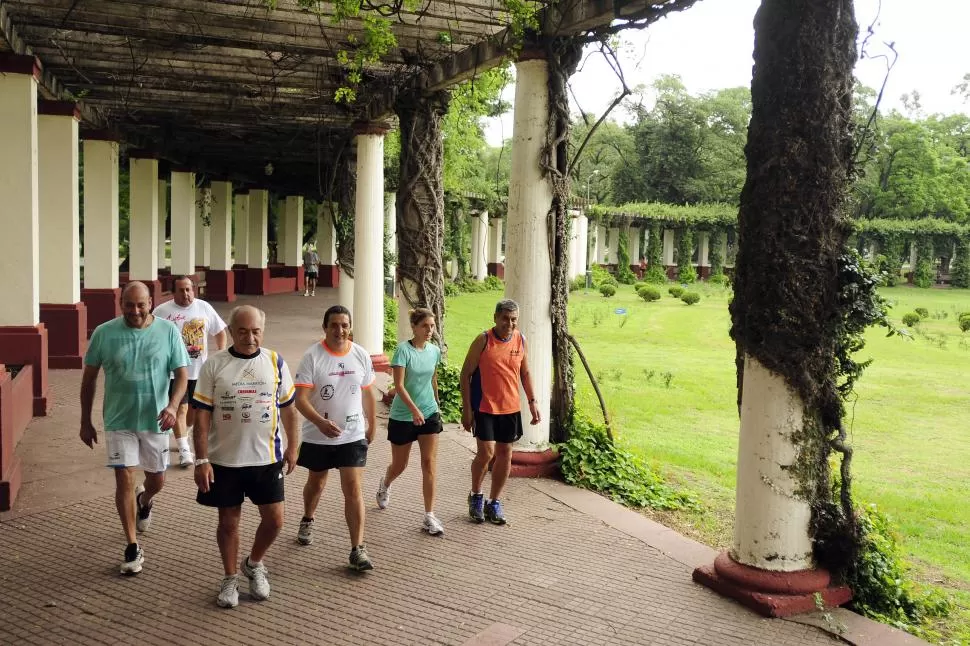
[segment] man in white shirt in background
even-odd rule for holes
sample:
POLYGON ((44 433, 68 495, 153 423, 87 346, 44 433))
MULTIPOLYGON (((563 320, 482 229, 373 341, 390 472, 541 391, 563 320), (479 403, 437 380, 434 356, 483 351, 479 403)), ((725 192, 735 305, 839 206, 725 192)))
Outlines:
POLYGON ((210 336, 214 339, 216 349, 223 350, 226 346, 226 324, 210 304, 195 297, 194 284, 191 277, 179 276, 174 280, 173 293, 174 299, 155 308, 153 313, 156 317, 173 322, 179 330, 190 359, 188 370, 188 386, 179 406, 176 424, 173 429, 179 451, 179 464, 183 469, 193 464, 193 457, 189 441, 188 430, 194 423, 194 410, 189 407, 201 369, 208 355, 210 336))
POLYGON ((284 515, 284 473, 289 474, 295 469, 299 444, 299 428, 293 381, 286 363, 276 352, 261 347, 266 315, 253 306, 240 306, 231 311, 229 327, 233 342, 229 350, 215 355, 203 365, 193 399, 197 422, 194 440, 197 456, 194 478, 198 488, 197 503, 218 509, 219 519, 217 540, 225 572, 217 599, 219 607, 232 608, 238 604, 237 566, 248 579, 251 599, 259 601, 269 598, 270 586, 263 558, 282 528, 284 515), (248 556, 239 561, 239 525, 245 496, 258 507, 261 520, 248 556), (285 447, 280 431, 286 434, 285 447))

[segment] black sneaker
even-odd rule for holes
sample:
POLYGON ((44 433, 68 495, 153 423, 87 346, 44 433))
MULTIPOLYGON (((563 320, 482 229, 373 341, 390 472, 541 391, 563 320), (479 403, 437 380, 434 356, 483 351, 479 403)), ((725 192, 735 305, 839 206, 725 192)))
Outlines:
POLYGON ((361 545, 353 548, 350 554, 349 559, 350 567, 358 571, 365 571, 372 570, 374 567, 366 551, 365 545, 361 543, 361 545))
POLYGON ((470 493, 468 497, 468 510, 469 516, 475 523, 481 523, 485 521, 484 510, 484 495, 480 493, 476 494, 470 493))
POLYGON ((138 533, 143 533, 150 528, 152 520, 151 516, 152 512, 153 503, 143 507, 141 503, 141 498, 145 490, 144 485, 140 485, 135 489, 136 499, 136 529, 138 533))
POLYGON ((484 514, 486 519, 493 524, 502 525, 506 524, 506 520, 502 506, 499 499, 488 501, 485 505, 484 514))
POLYGON ((144 560, 143 555, 143 551, 138 543, 130 543, 125 550, 124 561, 120 567, 120 573, 124 575, 134 575, 141 572, 144 560))

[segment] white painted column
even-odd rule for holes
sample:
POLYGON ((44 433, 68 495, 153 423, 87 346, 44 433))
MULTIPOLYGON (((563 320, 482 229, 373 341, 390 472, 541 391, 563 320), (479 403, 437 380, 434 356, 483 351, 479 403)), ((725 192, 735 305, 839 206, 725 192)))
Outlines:
POLYGON ((171 171, 171 272, 173 276, 184 275, 191 275, 195 274, 196 215, 195 172, 171 171))
POLYGON ((250 190, 248 252, 248 268, 264 269, 268 267, 268 217, 269 195, 267 190, 259 189, 250 190))
POLYGON ((155 281, 158 277, 158 159, 130 157, 129 162, 129 178, 130 182, 129 197, 129 275, 130 280, 155 281))
POLYGON ((166 249, 166 225, 168 213, 168 182, 163 179, 159 179, 157 183, 158 224, 157 245, 158 243, 157 251, 158 255, 157 264, 159 268, 164 268, 168 265, 166 249))
POLYGON ((502 262, 502 245, 503 223, 501 217, 490 217, 488 223, 488 246, 487 263, 494 264, 498 264, 502 262))
POLYGON ((333 205, 325 202, 318 205, 317 218, 317 236, 316 240, 317 252, 320 259, 320 264, 332 266, 337 264, 337 259, 335 226, 332 213, 333 205))
POLYGON ((85 139, 83 143, 84 185, 84 288, 89 289, 113 289, 119 286, 118 269, 119 257, 119 143, 112 141, 85 139))
POLYGON ((627 229, 628 247, 631 265, 638 265, 641 253, 640 246, 640 240, 642 236, 642 233, 640 228, 631 224, 627 229))
POLYGON ((521 451, 545 450, 548 446, 550 399, 552 380, 552 338, 550 313, 552 264, 549 253, 549 233, 546 216, 553 197, 551 184, 539 166, 549 119, 548 92, 548 63, 544 60, 533 59, 517 61, 509 200, 506 266, 506 296, 517 301, 520 307, 519 328, 528 340, 528 360, 534 391, 542 422, 534 426, 529 423, 529 408, 524 392, 520 392, 524 433, 515 448, 521 451))
POLYGON ((618 264, 618 244, 620 231, 619 227, 611 227, 609 230, 609 237, 607 253, 607 264, 611 264, 615 265, 618 264))
POLYGON ((596 228, 596 243, 595 264, 605 264, 607 253, 607 240, 608 236, 606 227, 598 224, 596 228))
POLYGON ((284 264, 284 252, 286 245, 285 199, 276 200, 276 212, 277 216, 276 223, 276 264, 284 264))
POLYGON ((575 264, 576 272, 573 276, 585 275, 588 265, 588 218, 584 215, 580 213, 573 221, 576 231, 576 262, 575 264))
POLYGON ((798 395, 791 390, 780 375, 770 372, 752 357, 746 355, 743 379, 737 473, 736 518, 744 521, 735 523, 733 559, 742 564, 773 571, 793 571, 813 568, 809 526, 811 511, 788 467, 796 461, 797 447, 792 438, 803 428, 803 403, 798 395))
POLYGON ((471 266, 470 269, 472 277, 476 280, 483 280, 487 275, 487 265, 486 256, 488 244, 488 213, 485 211, 476 213, 471 216, 472 240, 471 266))
POLYGON ((670 229, 665 229, 663 232, 663 250, 662 254, 664 266, 671 266, 675 264, 674 259, 675 237, 675 231, 670 229))
POLYGON ((212 181, 210 192, 211 201, 210 206, 210 269, 220 271, 227 271, 232 269, 231 240, 231 223, 233 203, 232 188, 231 182, 219 181, 212 181))
MULTIPOLYGON (((384 199, 384 229, 385 249, 396 257, 397 251, 396 216, 396 193, 386 193, 384 199)), ((386 270, 386 276, 395 280, 396 287, 396 263, 390 263, 386 270)))
POLYGON ((210 247, 211 227, 205 223, 211 218, 211 196, 210 189, 206 187, 198 187, 195 194, 196 206, 195 231, 195 265, 202 267, 209 267, 211 258, 210 247))
POLYGON ((249 214, 250 202, 250 196, 248 192, 242 192, 234 195, 234 237, 233 242, 234 264, 248 265, 249 214))
MULTIPOLYGON (((75 115, 41 114, 38 118, 38 146, 39 226, 44 232, 45 259, 39 275, 39 297, 41 303, 72 304, 80 301, 79 184, 79 159, 78 120, 75 115)), ((6 165, 0 171, 0 187, 4 177, 9 177, 6 165)), ((6 195, 8 190, 5 186, 0 192, 6 195)), ((5 163, 4 158, 0 158, 0 165, 5 163)))
POLYGON ((0 326, 38 326, 40 313, 39 228, 39 176, 37 90, 37 77, 40 73, 39 65, 25 58, 24 73, 0 72, 0 141, 4 142, 0 150, 0 196, 2 200, 3 232, 0 236, 0 285, 3 289, 4 302, 0 310, 0 326))
POLYGON ((302 240, 304 209, 304 198, 300 196, 287 196, 285 202, 284 209, 281 220, 284 224, 285 238, 281 256, 278 252, 284 265, 290 267, 297 267, 302 266, 302 240))
POLYGON ((356 135, 357 157, 357 178, 355 212, 354 309, 354 319, 353 323, 355 342, 362 346, 372 355, 383 355, 383 254, 378 251, 383 249, 383 157, 384 131, 379 129, 366 129, 356 135))
POLYGON ((698 244, 698 267, 707 267, 710 265, 709 260, 709 241, 710 233, 706 231, 697 232, 698 244))

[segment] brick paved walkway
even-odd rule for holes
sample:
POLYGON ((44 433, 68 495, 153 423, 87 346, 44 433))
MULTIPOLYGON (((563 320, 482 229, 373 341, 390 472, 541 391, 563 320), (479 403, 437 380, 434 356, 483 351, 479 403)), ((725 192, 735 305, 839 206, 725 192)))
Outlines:
MULTIPOLYGON (((371 453, 364 483, 368 507, 366 539, 377 569, 361 576, 345 568, 349 547, 338 483, 330 482, 318 512, 314 545, 302 548, 294 540, 300 514, 300 492, 306 472, 300 468, 287 478, 288 505, 285 530, 267 557, 273 596, 263 603, 252 602, 243 581, 240 606, 230 612, 215 607, 214 599, 222 573, 215 539, 216 513, 195 504, 191 470, 171 469, 165 490, 156 499, 154 525, 142 538, 146 561, 142 574, 126 579, 116 573, 124 545, 113 503, 113 477, 103 465, 103 444, 92 453, 77 440, 79 371, 51 371, 54 410, 48 418, 34 420, 20 447, 26 482, 14 510, 0 516, 0 644, 184 643, 189 644, 665 644, 832 644, 834 638, 816 628, 787 621, 763 619, 691 582, 692 563, 710 562, 714 553, 595 495, 549 481, 513 480, 504 499, 511 523, 503 528, 466 522, 465 500, 471 456, 467 435, 453 427, 445 430, 440 445, 438 514, 446 526, 446 536, 434 539, 420 532, 422 513, 417 448, 408 471, 393 487, 390 508, 378 512, 372 496, 390 455, 381 429, 371 453)), ((269 315, 265 345, 280 351, 294 368, 305 348, 317 338, 328 289, 322 297, 276 296, 261 300, 269 315)), ((243 554, 256 526, 257 511, 247 504, 243 514, 243 554)))

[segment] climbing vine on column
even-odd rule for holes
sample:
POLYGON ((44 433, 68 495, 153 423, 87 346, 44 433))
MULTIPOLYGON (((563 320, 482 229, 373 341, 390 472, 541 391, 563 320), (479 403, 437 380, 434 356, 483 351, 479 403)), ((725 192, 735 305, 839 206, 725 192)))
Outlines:
POLYGON ((448 92, 438 92, 426 97, 415 91, 398 96, 395 106, 400 122, 401 143, 400 174, 396 203, 398 249, 397 270, 401 295, 411 307, 427 307, 435 314, 436 322, 435 340, 444 353, 446 349, 444 333, 444 288, 442 251, 444 239, 445 217, 444 185, 442 180, 443 146, 441 124, 448 107, 449 97, 448 92))
POLYGON ((710 232, 708 246, 708 257, 710 265, 711 277, 719 276, 723 276, 723 265, 724 259, 721 252, 724 238, 724 231, 718 227, 714 227, 710 232))
POLYGON ((337 163, 337 173, 334 186, 337 210, 334 214, 334 224, 338 262, 342 271, 353 279, 354 273, 355 248, 354 235, 354 225, 356 194, 356 169, 350 160, 350 156, 345 152, 350 148, 345 148, 337 163))
POLYGON ((655 283, 663 283, 667 281, 666 269, 663 264, 663 243, 662 228, 659 223, 654 223, 649 227, 647 256, 648 268, 645 277, 646 282, 655 283))
POLYGON ((678 257, 678 281, 681 283, 694 283, 697 279, 697 273, 692 263, 692 259, 694 247, 694 239, 693 230, 689 228, 683 228, 677 231, 678 257))
POLYGON ((548 63, 549 119, 545 142, 540 163, 552 186, 553 198, 546 218, 550 234, 550 258, 552 262, 552 288, 550 308, 552 330, 553 382, 551 398, 550 441, 555 443, 567 440, 568 429, 572 426, 575 394, 571 343, 569 339, 567 307, 569 290, 568 257, 570 243, 568 203, 570 193, 569 156, 568 152, 570 120, 567 86, 568 80, 575 70, 582 54, 582 41, 577 38, 546 39, 544 48, 548 63))
POLYGON ((625 227, 619 228, 619 235, 617 249, 617 280, 622 284, 632 284, 636 281, 636 277, 630 267, 631 264, 629 250, 629 236, 625 227))

